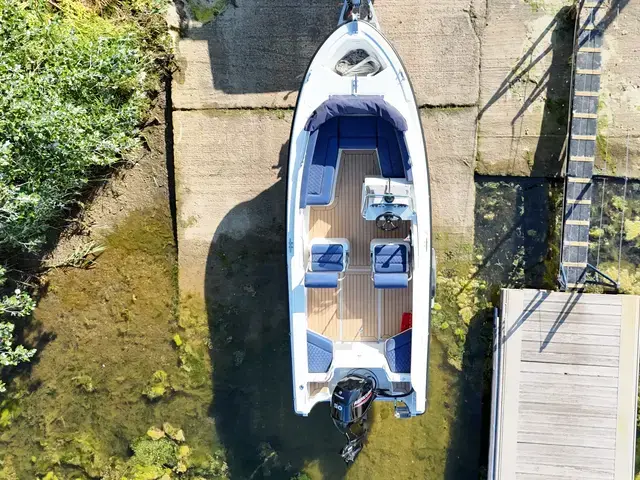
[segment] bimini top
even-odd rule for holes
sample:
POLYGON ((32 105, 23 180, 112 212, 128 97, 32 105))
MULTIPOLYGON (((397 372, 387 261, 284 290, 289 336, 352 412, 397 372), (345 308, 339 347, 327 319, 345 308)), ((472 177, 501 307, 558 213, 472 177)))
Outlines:
POLYGON ((399 111, 394 107, 385 101, 383 97, 378 95, 363 95, 359 96, 351 95, 333 95, 316 109, 309 118, 305 126, 306 131, 313 132, 319 129, 321 125, 335 117, 365 115, 375 116, 387 121, 397 130, 403 132, 407 130, 407 122, 399 111))

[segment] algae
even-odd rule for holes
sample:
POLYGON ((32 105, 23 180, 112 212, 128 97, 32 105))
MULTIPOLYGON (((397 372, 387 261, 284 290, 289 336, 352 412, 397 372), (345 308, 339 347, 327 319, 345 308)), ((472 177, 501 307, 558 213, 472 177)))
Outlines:
POLYGON ((207 23, 212 21, 225 11, 228 5, 228 0, 211 0, 210 2, 202 0, 188 0, 188 6, 196 20, 202 23, 207 23))
POLYGON ((171 385, 168 380, 168 376, 166 372, 162 370, 157 370, 152 376, 151 380, 147 386, 141 393, 150 400, 155 400, 164 396, 171 389, 171 385))
POLYGON ((625 239, 628 241, 636 239, 640 236, 640 219, 636 218, 632 220, 628 219, 625 219, 624 225, 625 239))
MULTIPOLYGON (((129 460, 132 440, 145 436, 150 425, 165 422, 179 426, 189 443, 191 457, 201 458, 209 470, 211 451, 220 451, 213 463, 224 462, 224 452, 220 449, 208 411, 211 400, 210 378, 190 390, 188 395, 170 394, 184 374, 173 338, 179 329, 177 323, 176 256, 170 212, 163 197, 157 204, 131 214, 104 240, 105 250, 90 269, 62 268, 48 272, 46 280, 47 287, 34 314, 33 328, 27 335, 29 342, 40 346, 37 358, 27 375, 18 377, 2 404, 0 456, 4 470, 0 478, 11 478, 9 471, 15 472, 15 478, 108 478, 120 480, 123 476, 111 476, 129 460), (152 378, 165 389, 165 395, 152 402, 146 401, 141 394, 152 378)), ((141 471, 129 478, 154 478, 141 471)))
POLYGON ((532 12, 536 13, 544 9, 544 1, 542 0, 524 0, 524 3, 528 5, 531 9, 532 12))

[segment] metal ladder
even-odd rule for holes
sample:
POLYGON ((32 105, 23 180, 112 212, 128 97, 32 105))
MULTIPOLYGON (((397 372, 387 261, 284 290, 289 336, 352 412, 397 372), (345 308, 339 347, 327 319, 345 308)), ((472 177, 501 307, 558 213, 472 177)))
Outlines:
POLYGON ((568 157, 566 161, 560 270, 560 285, 563 290, 581 290, 589 283, 603 283, 617 288, 617 283, 588 263, 590 219, 592 196, 592 180, 596 147, 598 100, 602 70, 601 55, 604 31, 598 24, 604 5, 604 0, 593 1, 581 0, 576 17, 576 33, 574 43, 572 74, 573 81, 571 91, 572 98, 568 147, 568 157), (591 272, 596 274, 597 281, 588 279, 591 272))

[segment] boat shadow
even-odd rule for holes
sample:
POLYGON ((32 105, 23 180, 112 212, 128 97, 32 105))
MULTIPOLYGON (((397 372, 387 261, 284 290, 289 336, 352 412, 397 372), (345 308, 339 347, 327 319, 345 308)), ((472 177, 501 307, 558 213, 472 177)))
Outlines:
POLYGON ((491 393, 492 356, 486 354, 491 348, 493 336, 493 325, 490 310, 483 310, 474 316, 470 322, 465 342, 462 369, 456 376, 456 389, 459 393, 455 418, 451 427, 451 437, 448 449, 444 476, 445 480, 486 479, 489 444, 491 393))
POLYGON ((288 156, 288 142, 281 148, 279 164, 279 181, 249 201, 239 204, 228 213, 218 227, 209 251, 206 269, 205 290, 212 348, 211 353, 213 368, 213 399, 211 410, 219 439, 227 453, 231 479, 290 479, 312 462, 325 478, 339 479, 344 477, 346 469, 338 453, 344 439, 331 423, 327 403, 315 407, 307 419, 296 415, 293 410, 286 257, 285 253, 286 221, 286 167, 288 156))

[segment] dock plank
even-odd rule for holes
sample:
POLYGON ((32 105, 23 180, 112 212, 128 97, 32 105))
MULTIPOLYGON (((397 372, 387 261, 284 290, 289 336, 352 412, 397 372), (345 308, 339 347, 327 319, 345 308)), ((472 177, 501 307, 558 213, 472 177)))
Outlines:
POLYGON ((563 333, 559 331, 548 335, 546 333, 533 331, 528 331, 524 330, 522 337, 524 341, 539 341, 547 344, 551 342, 587 345, 598 345, 615 346, 619 345, 620 340, 620 336, 608 336, 581 334, 563 333))
POLYGON ((600 447, 615 450, 615 430, 610 437, 596 436, 587 434, 585 431, 576 431, 575 434, 567 434, 550 426, 546 432, 526 432, 519 429, 517 441, 521 443, 535 443, 564 446, 587 447, 600 447))
POLYGON ((522 362, 522 372, 545 373, 557 373, 565 375, 581 375, 595 377, 618 377, 618 367, 604 367, 594 366, 574 365, 554 364, 538 362, 522 362))
POLYGON ((490 445, 489 480, 629 480, 633 475, 635 439, 640 313, 640 297, 632 296, 545 292, 530 290, 502 290, 501 324, 497 331, 496 347, 501 361, 494 364, 494 401, 492 407, 492 433, 490 445), (514 419, 514 407, 518 413, 514 419))
POLYGON ((556 384, 552 384, 541 382, 527 382, 521 381, 520 386, 520 393, 538 393, 542 392, 546 393, 551 397, 557 397, 561 398, 566 395, 571 395, 588 396, 607 399, 616 402, 618 390, 616 386, 611 387, 588 385, 573 385, 561 383, 556 384))
POLYGON ((586 385, 601 387, 617 387, 619 379, 615 376, 598 376, 582 375, 548 372, 523 372, 520 373, 522 382, 539 382, 549 384, 564 384, 569 386, 573 385, 577 386, 586 385))
MULTIPOLYGON (((581 313, 572 312, 567 314, 566 313, 562 315, 562 322, 565 324, 569 324, 576 323, 582 325, 607 325, 616 327, 620 327, 621 316, 618 314, 605 314, 594 316, 586 316, 581 313)), ((536 319, 541 321, 556 322, 559 317, 559 312, 539 310, 527 314, 527 321, 536 319)))
POLYGON ((606 366, 617 367, 619 362, 618 356, 601 356, 596 354, 562 353, 552 353, 545 350, 540 351, 522 351, 522 361, 541 362, 593 366, 606 366))
POLYGON ((516 473, 516 480, 574 480, 578 479, 583 480, 614 480, 614 475, 606 470, 581 466, 576 467, 572 466, 564 466, 521 463, 519 468, 522 469, 516 473))
POLYGON ((568 334, 579 334, 620 337, 620 325, 611 324, 574 322, 568 322, 565 318, 559 319, 552 316, 543 319, 537 315, 533 315, 523 323, 521 327, 524 331, 541 332, 545 334, 549 334, 553 332, 568 334))
MULTIPOLYGON (((551 342, 545 345, 544 351, 548 353, 558 353, 569 354, 573 353, 578 354, 595 355, 619 358, 619 346, 593 345, 567 344, 562 344, 551 342)), ((521 348, 523 352, 536 352, 541 350, 541 341, 523 341, 521 348)))

